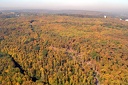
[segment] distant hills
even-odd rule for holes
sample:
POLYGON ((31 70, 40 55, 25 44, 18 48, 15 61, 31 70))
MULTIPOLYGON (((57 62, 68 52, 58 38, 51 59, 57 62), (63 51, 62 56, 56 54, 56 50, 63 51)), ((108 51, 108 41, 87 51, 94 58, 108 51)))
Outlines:
POLYGON ((121 12, 107 12, 95 11, 81 10, 53 10, 39 9, 24 9, 20 10, 2 10, 1 9, 0 14, 3 13, 22 13, 37 14, 55 14, 64 15, 71 16, 86 17, 92 18, 97 17, 103 17, 105 15, 110 17, 114 17, 115 19, 115 17, 119 18, 126 19, 128 18, 128 12, 123 13, 121 12))

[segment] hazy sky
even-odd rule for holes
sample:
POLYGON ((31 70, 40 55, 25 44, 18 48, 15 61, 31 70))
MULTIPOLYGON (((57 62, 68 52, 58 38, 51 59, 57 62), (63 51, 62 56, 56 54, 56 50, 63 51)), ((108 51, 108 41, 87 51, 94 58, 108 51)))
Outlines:
POLYGON ((77 10, 103 10, 101 11, 106 10, 124 10, 128 9, 128 0, 0 0, 0 9, 48 9, 59 10, 63 9, 64 10, 68 9, 72 10, 70 9, 77 10))

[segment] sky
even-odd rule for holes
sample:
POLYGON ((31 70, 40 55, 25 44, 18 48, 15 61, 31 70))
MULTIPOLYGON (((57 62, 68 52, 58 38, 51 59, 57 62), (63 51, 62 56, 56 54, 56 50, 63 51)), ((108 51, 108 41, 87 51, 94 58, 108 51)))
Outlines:
POLYGON ((105 11, 110 10, 114 11, 119 10, 128 10, 128 0, 0 0, 0 9, 4 10, 5 9, 43 9, 58 10, 86 10, 105 11))

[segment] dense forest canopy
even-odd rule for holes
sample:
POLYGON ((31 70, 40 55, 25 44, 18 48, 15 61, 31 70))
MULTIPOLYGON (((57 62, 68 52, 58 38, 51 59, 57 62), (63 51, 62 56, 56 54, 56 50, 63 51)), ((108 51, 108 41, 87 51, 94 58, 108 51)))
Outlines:
POLYGON ((0 14, 0 84, 5 85, 100 85, 128 85, 128 22, 114 18, 108 17, 105 19, 101 17, 83 17, 75 15, 68 16, 66 15, 47 14, 43 15, 33 14, 26 13, 26 15, 13 16, 13 14, 0 14))

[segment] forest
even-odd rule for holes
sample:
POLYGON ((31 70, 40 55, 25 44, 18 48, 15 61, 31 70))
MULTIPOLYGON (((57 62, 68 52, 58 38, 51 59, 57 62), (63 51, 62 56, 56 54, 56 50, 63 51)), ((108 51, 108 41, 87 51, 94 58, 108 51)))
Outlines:
POLYGON ((117 18, 107 17, 106 19, 102 17, 86 17, 74 15, 69 16, 65 15, 53 14, 45 14, 39 15, 35 14, 33 15, 31 14, 23 16, 11 16, 4 14, 0 14, 0 85, 128 85, 128 22, 121 20, 117 18))

